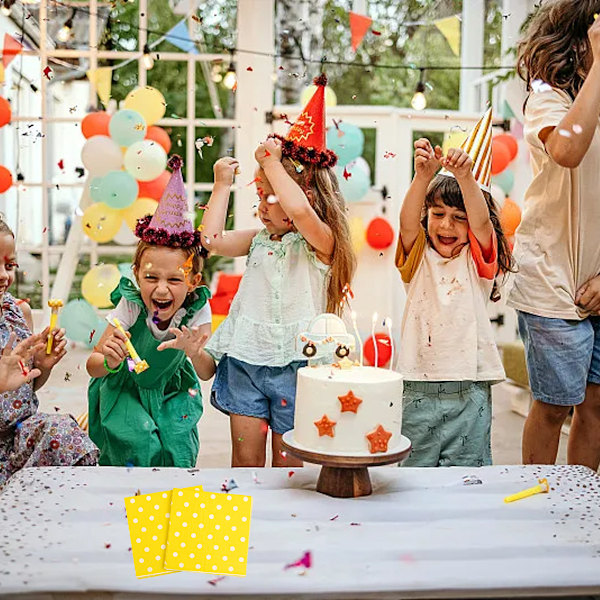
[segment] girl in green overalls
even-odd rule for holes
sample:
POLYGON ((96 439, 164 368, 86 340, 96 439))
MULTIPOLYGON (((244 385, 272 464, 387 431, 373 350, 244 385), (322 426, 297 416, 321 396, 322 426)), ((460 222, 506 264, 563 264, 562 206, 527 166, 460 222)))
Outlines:
POLYGON ((90 436, 100 450, 99 464, 119 466, 160 466, 195 467, 199 447, 197 424, 203 411, 198 377, 207 381, 215 372, 214 360, 203 350, 211 329, 211 316, 208 300, 210 294, 206 286, 200 286, 203 262, 199 234, 185 216, 188 210, 181 172, 181 159, 175 155, 169 162, 173 174, 154 215, 139 219, 135 234, 141 238, 133 260, 133 271, 138 285, 124 277, 110 296, 116 307, 107 317, 109 324, 87 362, 87 370, 92 378, 88 390, 90 436), (112 324, 116 316, 140 357, 150 366, 145 371, 136 373, 126 347, 127 337, 112 324))

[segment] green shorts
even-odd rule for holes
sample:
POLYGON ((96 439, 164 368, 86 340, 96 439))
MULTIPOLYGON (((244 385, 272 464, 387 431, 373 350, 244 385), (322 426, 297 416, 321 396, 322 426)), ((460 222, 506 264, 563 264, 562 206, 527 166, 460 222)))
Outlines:
POLYGON ((418 467, 459 466, 477 466, 492 465, 491 446, 491 420, 492 416, 491 393, 491 383, 486 381, 480 382, 463 381, 459 382, 424 382, 404 381, 402 434, 411 440, 412 450, 408 458, 403 462, 403 466, 418 467))

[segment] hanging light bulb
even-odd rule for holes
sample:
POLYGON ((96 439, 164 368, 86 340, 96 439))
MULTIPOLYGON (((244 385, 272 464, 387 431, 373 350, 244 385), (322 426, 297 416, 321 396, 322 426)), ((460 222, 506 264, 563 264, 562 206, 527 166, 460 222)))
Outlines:
POLYGON ((413 109, 418 110, 424 110, 427 105, 427 100, 425 94, 424 69, 420 69, 420 78, 411 101, 411 105, 413 109))
POLYGON ((72 35, 73 19, 75 12, 74 9, 71 14, 67 20, 58 32, 57 37, 58 41, 65 43, 69 41, 72 35))
POLYGON ((148 70, 152 69, 154 65, 154 59, 150 53, 150 49, 148 44, 144 45, 142 60, 142 63, 145 69, 148 70))
POLYGON ((227 71, 223 79, 223 83, 226 88, 231 90, 236 86, 237 82, 237 78, 233 61, 233 51, 230 51, 231 57, 229 66, 227 71))

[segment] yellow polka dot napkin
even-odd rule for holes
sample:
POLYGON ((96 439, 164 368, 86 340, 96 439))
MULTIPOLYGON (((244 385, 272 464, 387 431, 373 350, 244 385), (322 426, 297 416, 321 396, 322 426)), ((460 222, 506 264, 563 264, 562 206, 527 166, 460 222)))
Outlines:
POLYGON ((165 555, 164 568, 170 570, 196 571, 214 574, 245 576, 248 553, 252 500, 250 496, 232 494, 203 492, 192 488, 173 489, 170 513, 170 524, 165 555))

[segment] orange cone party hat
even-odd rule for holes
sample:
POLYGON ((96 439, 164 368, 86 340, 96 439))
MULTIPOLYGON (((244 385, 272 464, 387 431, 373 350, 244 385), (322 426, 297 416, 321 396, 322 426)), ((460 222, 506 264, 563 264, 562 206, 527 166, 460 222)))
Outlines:
MULTIPOLYGON (((473 175, 480 187, 485 191, 490 192, 491 186, 492 142, 492 109, 489 108, 462 144, 460 148, 469 154, 473 162, 472 169, 473 175)), ((444 168, 439 174, 453 177, 455 176, 444 168)))
POLYGON ((274 134, 269 137, 276 137, 282 141, 282 154, 304 164, 313 164, 319 167, 333 167, 337 162, 337 155, 326 147, 325 104, 325 87, 328 79, 324 73, 312 81, 317 89, 285 137, 274 134))

